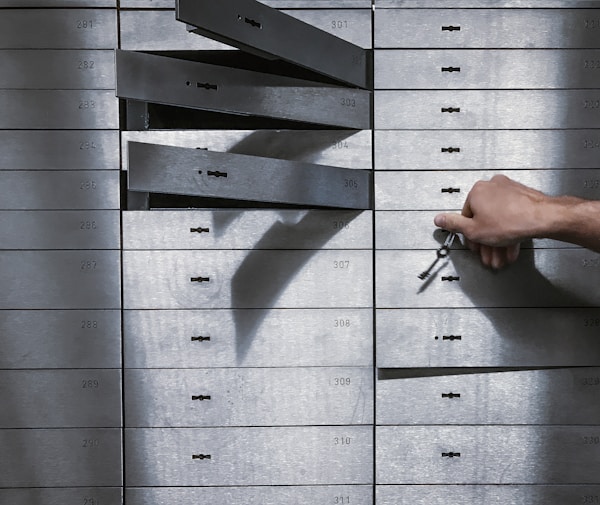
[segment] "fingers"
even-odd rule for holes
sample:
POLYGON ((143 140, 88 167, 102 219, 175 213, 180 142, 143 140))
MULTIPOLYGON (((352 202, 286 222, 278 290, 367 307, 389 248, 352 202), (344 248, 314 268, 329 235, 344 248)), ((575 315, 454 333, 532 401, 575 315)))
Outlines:
POLYGON ((468 235, 468 231, 471 225, 471 219, 462 215, 454 213, 446 213, 442 214, 438 214, 434 219, 435 225, 448 231, 456 233, 461 233, 464 235, 468 235))
POLYGON ((514 262, 518 257, 520 249, 520 245, 518 244, 505 247, 494 247, 480 244, 478 250, 482 264, 489 268, 496 269, 500 269, 509 264, 514 262))

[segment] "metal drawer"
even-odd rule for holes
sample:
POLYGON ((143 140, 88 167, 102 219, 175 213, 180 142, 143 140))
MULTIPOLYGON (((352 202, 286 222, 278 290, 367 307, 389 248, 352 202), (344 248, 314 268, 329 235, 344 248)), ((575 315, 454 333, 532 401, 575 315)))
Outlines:
POLYGON ((122 489, 117 487, 109 488, 81 488, 75 487, 73 488, 40 488, 18 489, 0 489, 0 502, 15 505, 63 505, 66 503, 76 503, 87 504, 91 505, 97 503, 104 505, 122 505, 122 489))

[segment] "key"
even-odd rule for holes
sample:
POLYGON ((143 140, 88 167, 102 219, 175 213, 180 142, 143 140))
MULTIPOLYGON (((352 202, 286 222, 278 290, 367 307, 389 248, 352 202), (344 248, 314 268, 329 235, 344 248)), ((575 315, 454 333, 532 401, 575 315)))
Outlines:
POLYGON ((418 276, 419 279, 424 280, 429 276, 432 270, 439 260, 445 258, 449 255, 451 246, 453 242, 456 237, 456 233, 449 233, 446 239, 440 248, 436 252, 436 258, 428 268, 420 274, 418 276))

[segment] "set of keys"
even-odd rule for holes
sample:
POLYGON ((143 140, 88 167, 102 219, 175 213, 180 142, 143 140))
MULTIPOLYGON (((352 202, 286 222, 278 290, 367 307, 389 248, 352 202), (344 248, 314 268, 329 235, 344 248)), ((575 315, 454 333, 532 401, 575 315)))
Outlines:
POLYGON ((450 249, 457 235, 456 233, 449 233, 444 242, 436 251, 436 258, 428 268, 417 276, 419 279, 424 280, 428 278, 436 264, 441 260, 447 258, 450 252, 450 249))

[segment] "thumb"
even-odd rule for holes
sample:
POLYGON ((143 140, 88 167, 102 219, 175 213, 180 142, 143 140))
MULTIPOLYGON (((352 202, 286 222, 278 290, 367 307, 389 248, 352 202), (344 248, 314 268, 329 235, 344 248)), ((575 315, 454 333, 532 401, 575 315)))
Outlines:
POLYGON ((471 219, 460 214, 454 213, 445 213, 436 215, 434 219, 434 224, 439 227, 451 232, 457 233, 461 233, 467 235, 465 232, 469 227, 471 223, 471 219))

